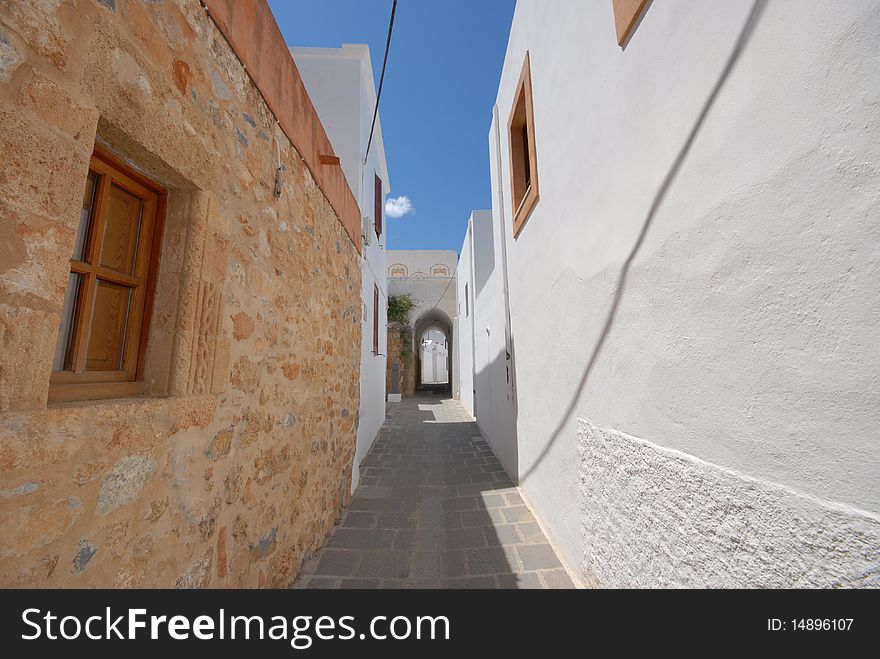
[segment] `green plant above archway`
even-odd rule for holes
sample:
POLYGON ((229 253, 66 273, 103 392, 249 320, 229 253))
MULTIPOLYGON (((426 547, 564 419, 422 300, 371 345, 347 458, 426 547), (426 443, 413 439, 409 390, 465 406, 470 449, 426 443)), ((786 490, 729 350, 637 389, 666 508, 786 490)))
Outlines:
POLYGON ((409 314, 415 305, 409 294, 404 294, 400 295, 393 295, 388 297, 388 305, 387 314, 389 322, 396 322, 405 325, 409 325, 409 314))

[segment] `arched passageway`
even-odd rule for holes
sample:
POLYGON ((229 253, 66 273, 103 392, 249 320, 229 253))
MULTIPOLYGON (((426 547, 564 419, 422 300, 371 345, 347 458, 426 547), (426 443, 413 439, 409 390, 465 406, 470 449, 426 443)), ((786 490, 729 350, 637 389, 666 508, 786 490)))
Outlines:
POLYGON ((451 319, 442 310, 432 309, 419 317, 414 324, 412 338, 415 358, 416 390, 431 390, 451 392, 453 379, 452 367, 453 363, 452 356, 453 335, 451 319))
POLYGON ((423 335, 419 345, 419 358, 421 363, 420 380, 422 385, 430 386, 449 385, 449 378, 448 355, 449 349, 447 336, 443 332, 437 329, 430 329, 423 335))

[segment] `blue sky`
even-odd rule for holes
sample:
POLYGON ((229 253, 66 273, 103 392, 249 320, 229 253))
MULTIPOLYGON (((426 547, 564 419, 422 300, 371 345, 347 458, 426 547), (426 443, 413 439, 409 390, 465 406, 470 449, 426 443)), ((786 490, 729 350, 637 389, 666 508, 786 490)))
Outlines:
MULTIPOLYGON (((399 0, 380 110, 393 197, 404 195, 410 199, 415 212, 399 219, 389 218, 389 249, 460 249, 470 210, 491 208, 488 154, 488 130, 516 0, 399 0)), ((378 86, 392 0, 268 0, 288 44, 299 46, 338 47, 343 43, 367 43, 370 47, 376 82, 378 86)))

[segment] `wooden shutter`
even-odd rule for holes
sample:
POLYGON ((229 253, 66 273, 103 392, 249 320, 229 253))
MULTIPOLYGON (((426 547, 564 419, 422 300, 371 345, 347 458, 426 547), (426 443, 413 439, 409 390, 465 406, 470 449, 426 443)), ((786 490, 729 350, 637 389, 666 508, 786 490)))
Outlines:
POLYGON ((374 294, 373 317, 373 354, 379 354, 379 288, 374 283, 374 294))
POLYGON ((376 174, 375 179, 375 189, 374 198, 375 202, 374 217, 375 229, 377 236, 381 236, 383 227, 382 225, 384 193, 383 192, 383 182, 376 174))

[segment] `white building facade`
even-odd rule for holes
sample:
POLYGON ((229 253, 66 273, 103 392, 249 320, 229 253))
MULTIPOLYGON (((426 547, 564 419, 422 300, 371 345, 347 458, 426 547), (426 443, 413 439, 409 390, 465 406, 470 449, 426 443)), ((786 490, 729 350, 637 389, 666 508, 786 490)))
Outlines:
POLYGON ((449 381, 448 360, 448 338, 437 330, 430 330, 421 341, 421 384, 426 385, 447 385, 449 381))
POLYGON ((494 221, 492 211, 472 211, 457 268, 458 309, 456 342, 454 348, 460 374, 459 396, 463 406, 475 417, 484 435, 492 440, 493 450, 508 474, 517 475, 516 415, 513 352, 511 341, 504 241, 504 235, 494 221))
MULTIPOLYGON (((444 250, 392 250, 387 252, 387 266, 389 295, 409 295, 414 305, 410 314, 410 322, 417 327, 423 321, 429 318, 438 318, 449 326, 456 313, 456 295, 455 280, 457 257, 456 252, 444 250)), ((421 336, 413 338, 416 342, 420 341, 421 336)), ((420 334, 430 329, 426 326, 420 334)))
POLYGON ((462 245, 456 271, 457 302, 454 322, 453 359, 454 363, 453 392, 470 415, 475 416, 475 385, 474 342, 475 325, 472 311, 473 303, 473 254, 472 250, 473 232, 473 216, 468 220, 468 225, 462 245))
POLYGON ((475 416, 485 436, 569 562, 589 585, 608 586, 880 586, 880 386, 880 296, 880 193, 880 70, 875 61, 880 38, 880 5, 871 0, 840 3, 737 0, 725 3, 518 0, 489 136, 493 199, 492 216, 472 219, 458 268, 458 291, 476 288, 470 337, 458 326, 455 363, 473 374, 475 416))
POLYGON ((356 488, 359 481, 359 468, 385 419, 385 387, 387 343, 387 314, 386 239, 384 205, 390 186, 380 120, 377 115, 369 152, 365 161, 376 102, 376 92, 368 46, 346 44, 339 48, 290 48, 310 97, 330 139, 350 187, 355 192, 362 214, 363 257, 361 261, 362 301, 362 321, 360 385, 360 404, 356 447, 351 490, 356 488))
POLYGON ((388 252, 388 276, 393 279, 422 278, 447 279, 455 274, 457 256, 454 251, 446 250, 393 250, 388 252))

